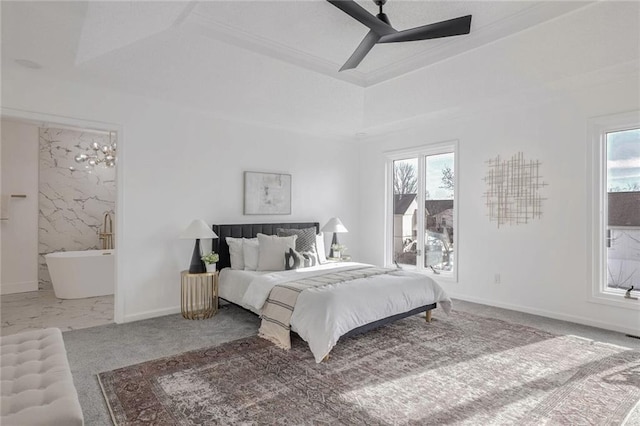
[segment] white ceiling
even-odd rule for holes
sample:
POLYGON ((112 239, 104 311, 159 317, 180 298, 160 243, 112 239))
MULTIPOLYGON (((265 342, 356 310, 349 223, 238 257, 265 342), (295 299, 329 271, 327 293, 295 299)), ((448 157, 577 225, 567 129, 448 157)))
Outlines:
MULTIPOLYGON (((297 127, 307 132, 326 133, 328 126, 340 135, 357 131, 362 120, 363 88, 382 82, 439 62, 583 7, 592 2, 572 1, 415 1, 389 0, 384 9, 393 26, 399 30, 469 14, 473 15, 471 34, 443 39, 375 46, 356 70, 337 72, 367 32, 367 28, 324 0, 266 1, 106 1, 76 2, 44 1, 2 1, 2 69, 49 74, 79 83, 102 86, 150 97, 187 104, 195 108, 215 111, 218 115, 289 128, 297 127), (26 70, 15 63, 19 58, 42 64, 42 70, 26 70)), ((375 15, 376 7, 371 0, 357 2, 375 15)))
MULTIPOLYGON (((11 51, 18 50, 37 62, 53 65, 74 55, 74 61, 66 64, 76 66, 170 30, 175 38, 187 35, 202 36, 270 57, 364 87, 399 76, 517 32, 584 6, 588 2, 574 1, 421 1, 389 0, 384 9, 396 29, 401 30, 470 14, 474 15, 470 35, 425 41, 377 45, 356 69, 339 73, 339 69, 367 32, 367 28, 327 2, 322 0, 257 1, 152 2, 145 1, 39 2, 3 2, 3 16, 11 17, 3 22, 9 37, 14 30, 19 39, 2 44, 11 51)), ((358 0, 359 4, 373 14, 378 12, 373 0, 358 0)), ((198 53, 204 58, 217 55, 216 49, 208 48, 198 53)), ((175 53, 168 49, 160 52, 169 57, 175 53)))
MULTIPOLYGON (((525 1, 415 1, 389 0, 383 8, 395 29, 402 30, 471 14, 472 18, 471 35, 425 41, 377 45, 356 69, 339 73, 338 69, 346 61, 368 31, 366 27, 325 1, 293 1, 207 2, 198 4, 184 21, 184 26, 210 37, 219 39, 258 52, 265 53, 278 58, 364 87, 390 79, 520 31, 583 6, 586 2, 570 1, 545 2, 525 1)), ((372 0, 358 0, 359 4, 373 14, 377 14, 377 7, 372 0)))

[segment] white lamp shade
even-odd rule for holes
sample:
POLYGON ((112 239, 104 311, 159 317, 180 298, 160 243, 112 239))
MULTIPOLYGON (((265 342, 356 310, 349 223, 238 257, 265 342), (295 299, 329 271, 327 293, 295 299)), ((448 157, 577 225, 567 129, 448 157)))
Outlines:
POLYGON ((326 225, 321 229, 324 232, 345 233, 349 233, 347 229, 340 220, 339 218, 335 217, 330 219, 326 225))
POLYGON ((181 233, 180 238, 183 239, 208 239, 219 238, 207 224, 204 220, 198 219, 197 220, 193 220, 191 224, 181 233))

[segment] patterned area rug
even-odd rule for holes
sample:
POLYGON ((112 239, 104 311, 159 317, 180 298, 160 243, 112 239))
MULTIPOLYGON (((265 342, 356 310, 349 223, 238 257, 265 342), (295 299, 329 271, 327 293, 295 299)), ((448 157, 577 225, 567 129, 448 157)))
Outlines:
POLYGON ((102 373, 98 377, 116 425, 156 424, 161 425, 268 424, 311 425, 467 424, 472 425, 507 424, 530 425, 620 425, 640 398, 640 352, 570 336, 558 336, 536 329, 455 311, 451 316, 438 315, 430 325, 418 316, 408 318, 369 333, 339 342, 327 362, 316 364, 304 341, 294 337, 291 351, 285 351, 262 339, 253 337, 102 373))

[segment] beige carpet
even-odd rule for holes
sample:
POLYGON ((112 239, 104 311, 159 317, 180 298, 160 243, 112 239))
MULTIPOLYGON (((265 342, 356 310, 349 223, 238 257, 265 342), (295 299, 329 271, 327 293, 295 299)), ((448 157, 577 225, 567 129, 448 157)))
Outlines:
POLYGON ((103 373, 98 376, 115 423, 119 425, 148 424, 172 425, 221 424, 462 424, 620 425, 640 398, 640 351, 590 341, 570 336, 558 336, 532 328, 457 312, 448 317, 441 317, 430 324, 415 316, 367 334, 340 342, 328 362, 316 365, 304 341, 294 338, 292 351, 284 351, 261 339, 253 337, 103 373))

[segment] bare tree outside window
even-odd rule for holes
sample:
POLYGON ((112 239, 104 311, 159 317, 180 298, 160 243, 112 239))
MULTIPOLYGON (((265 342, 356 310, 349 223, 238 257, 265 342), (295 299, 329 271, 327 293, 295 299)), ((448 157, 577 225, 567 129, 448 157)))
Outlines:
POLYGON ((454 186, 454 175, 452 170, 449 166, 445 166, 442 170, 442 186, 439 187, 445 189, 453 190, 454 186))
POLYGON ((450 166, 445 166, 442 170, 442 176, 441 180, 442 184, 440 187, 442 189, 446 189, 450 191, 451 191, 451 197, 453 196, 454 184, 454 174, 450 166))
POLYGON ((394 194, 402 195, 405 194, 416 194, 417 190, 417 180, 416 167, 411 162, 397 162, 394 167, 394 194))

